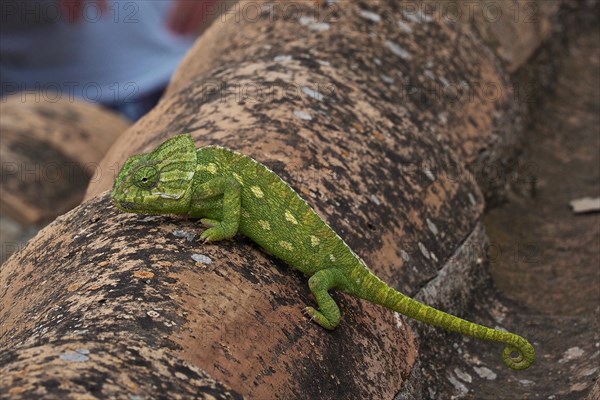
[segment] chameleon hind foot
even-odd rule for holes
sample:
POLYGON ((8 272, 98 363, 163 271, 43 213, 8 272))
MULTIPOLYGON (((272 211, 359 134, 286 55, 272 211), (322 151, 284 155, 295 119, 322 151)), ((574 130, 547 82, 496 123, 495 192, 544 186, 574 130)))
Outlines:
POLYGON ((340 311, 338 306, 328 292, 329 289, 337 287, 340 281, 338 270, 327 269, 316 272, 309 280, 309 287, 316 299, 319 307, 318 310, 312 307, 307 307, 303 310, 317 323, 324 328, 331 330, 338 326, 340 319, 340 311))

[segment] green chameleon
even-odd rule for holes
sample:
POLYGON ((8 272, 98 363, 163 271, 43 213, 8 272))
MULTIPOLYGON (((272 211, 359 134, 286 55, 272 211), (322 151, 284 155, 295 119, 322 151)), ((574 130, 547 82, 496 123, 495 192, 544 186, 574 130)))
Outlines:
POLYGON ((425 305, 395 290, 379 279, 349 247, 288 184, 272 171, 252 158, 223 147, 208 146, 197 149, 191 135, 178 135, 166 141, 150 153, 133 156, 127 160, 115 181, 111 199, 118 208, 126 212, 153 214, 178 214, 201 218, 201 222, 208 227, 201 235, 202 240, 210 242, 231 238, 238 232, 248 237, 268 252, 309 276, 308 285, 318 304, 318 309, 306 306, 305 311, 313 320, 326 329, 333 329, 340 323, 340 310, 328 291, 334 289, 356 296, 426 323, 480 339, 506 343, 502 358, 510 368, 521 370, 530 367, 535 359, 535 350, 527 340, 513 333, 491 329, 462 319, 425 305))

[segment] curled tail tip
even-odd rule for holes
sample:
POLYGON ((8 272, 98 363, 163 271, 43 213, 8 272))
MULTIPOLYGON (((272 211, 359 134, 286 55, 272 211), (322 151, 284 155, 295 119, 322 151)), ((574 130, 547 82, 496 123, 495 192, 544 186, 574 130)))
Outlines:
POLYGON ((503 352, 503 359, 506 365, 512 369, 517 370, 524 370, 528 368, 534 364, 536 356, 535 355, 535 350, 531 344, 527 341, 523 339, 525 343, 520 343, 519 346, 509 345, 506 346, 503 352), (512 356, 517 352, 518 356, 512 356))

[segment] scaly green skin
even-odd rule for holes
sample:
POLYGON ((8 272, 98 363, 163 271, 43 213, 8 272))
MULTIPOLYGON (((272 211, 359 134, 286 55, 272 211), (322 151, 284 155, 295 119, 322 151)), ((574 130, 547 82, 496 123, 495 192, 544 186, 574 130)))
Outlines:
POLYGON ((511 368, 519 370, 528 368, 535 361, 535 350, 527 340, 515 334, 478 325, 427 306, 408 297, 390 287, 373 274, 365 264, 292 188, 271 170, 249 157, 222 147, 210 146, 197 149, 190 135, 179 135, 163 143, 151 153, 130 157, 115 181, 112 198, 117 207, 126 212, 154 214, 179 214, 202 218, 201 222, 210 227, 200 235, 206 241, 212 242, 233 237, 238 232, 253 240, 269 253, 283 260, 310 277, 308 284, 318 303, 318 309, 306 306, 305 310, 320 326, 333 330, 340 322, 340 309, 327 291, 334 289, 362 298, 423 322, 480 339, 501 342, 507 345, 503 353, 504 362, 511 368))

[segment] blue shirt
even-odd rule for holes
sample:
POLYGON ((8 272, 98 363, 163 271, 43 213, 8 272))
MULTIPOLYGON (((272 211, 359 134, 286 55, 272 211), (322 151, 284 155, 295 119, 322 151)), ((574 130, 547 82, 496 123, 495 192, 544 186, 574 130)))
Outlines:
POLYGON ((183 37, 170 33, 165 24, 173 3, 169 0, 108 0, 108 10, 102 12, 95 2, 85 2, 82 12, 82 20, 77 23, 69 23, 63 10, 55 0, 1 0, 0 5, 0 93, 5 95, 19 91, 39 91, 50 100, 65 96, 82 98, 88 101, 106 104, 116 104, 135 100, 166 85, 182 58, 193 42, 194 37, 183 37))

